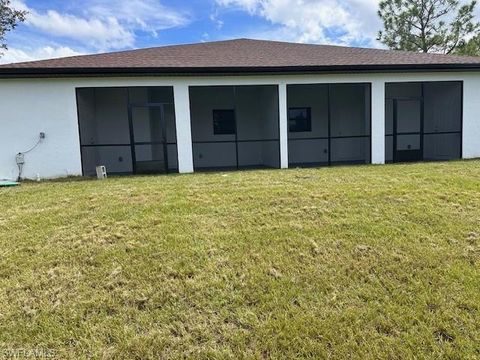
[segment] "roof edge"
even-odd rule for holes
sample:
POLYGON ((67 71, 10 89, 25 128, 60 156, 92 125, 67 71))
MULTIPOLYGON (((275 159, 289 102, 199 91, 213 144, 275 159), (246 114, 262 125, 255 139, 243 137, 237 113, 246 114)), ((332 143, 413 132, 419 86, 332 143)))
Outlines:
POLYGON ((480 64, 464 63, 456 64, 403 64, 381 65, 347 65, 313 66, 293 66, 271 67, 175 67, 143 68, 139 67, 85 68, 0 68, 0 78, 43 77, 63 77, 86 76, 119 76, 166 75, 170 76, 175 75, 248 75, 254 74, 259 75, 281 74, 326 73, 397 72, 444 71, 473 71, 480 70, 480 64))

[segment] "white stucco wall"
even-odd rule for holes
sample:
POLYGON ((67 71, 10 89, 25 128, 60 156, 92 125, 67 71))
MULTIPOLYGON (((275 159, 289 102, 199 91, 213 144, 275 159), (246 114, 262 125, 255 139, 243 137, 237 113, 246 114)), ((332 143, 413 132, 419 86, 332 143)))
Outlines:
POLYGON ((35 178, 37 174, 44 178, 72 175, 81 175, 81 163, 75 87, 155 86, 174 86, 179 168, 181 172, 193 172, 188 86, 198 85, 280 85, 279 107, 280 111, 281 157, 282 167, 286 163, 288 154, 285 148, 288 143, 285 135, 286 125, 286 112, 285 85, 291 84, 361 82, 372 83, 372 163, 384 163, 385 136, 384 138, 385 118, 384 83, 389 82, 432 81, 464 81, 463 102, 463 158, 480 157, 480 76, 480 72, 439 72, 437 73, 421 73, 306 75, 172 77, 136 77, 124 78, 108 77, 102 78, 0 79, 0 179, 15 179, 18 175, 15 160, 15 153, 28 149, 36 142, 41 131, 46 132, 46 139, 33 151, 26 155, 24 177, 35 178))
POLYGON ((34 179, 38 173, 40 177, 56 177, 81 174, 80 150, 75 89, 70 80, 0 80, 0 179, 16 179, 18 171, 15 159, 15 154, 29 149, 37 142, 40 132, 45 132, 46 137, 36 149, 25 155, 24 176, 34 179))

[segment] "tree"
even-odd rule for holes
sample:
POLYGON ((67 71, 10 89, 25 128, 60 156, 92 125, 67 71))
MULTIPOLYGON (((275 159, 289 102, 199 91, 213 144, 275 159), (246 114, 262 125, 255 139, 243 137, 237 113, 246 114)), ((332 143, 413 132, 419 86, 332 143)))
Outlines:
POLYGON ((466 47, 469 39, 479 34, 480 24, 474 20, 474 12, 476 4, 476 0, 461 6, 458 0, 382 0, 379 5, 378 15, 383 19, 384 29, 379 32, 378 39, 391 49, 421 52, 427 53, 431 52, 448 54, 453 53, 460 47, 466 47))
POLYGON ((459 45, 455 51, 455 54, 460 55, 467 55, 472 56, 472 55, 476 56, 480 55, 480 35, 477 35, 467 41, 462 41, 459 45))
POLYGON ((2 54, 1 49, 6 50, 7 48, 5 37, 5 34, 9 31, 13 30, 19 22, 23 22, 27 13, 26 11, 18 10, 12 8, 10 4, 10 0, 0 0, 0 57, 2 54))

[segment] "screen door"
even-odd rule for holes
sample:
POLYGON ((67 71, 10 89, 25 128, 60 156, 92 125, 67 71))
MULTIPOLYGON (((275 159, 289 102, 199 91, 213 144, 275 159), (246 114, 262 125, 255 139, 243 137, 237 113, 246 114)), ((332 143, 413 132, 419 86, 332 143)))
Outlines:
POLYGON ((396 99, 394 103, 394 162, 400 162, 419 161, 423 159, 422 142, 422 100, 418 99, 396 99))
POLYGON ((130 118, 131 136, 132 156, 134 172, 138 174, 161 173, 166 173, 168 169, 168 158, 166 134, 166 128, 164 112, 164 108, 162 104, 159 105, 134 105, 130 106, 130 118))

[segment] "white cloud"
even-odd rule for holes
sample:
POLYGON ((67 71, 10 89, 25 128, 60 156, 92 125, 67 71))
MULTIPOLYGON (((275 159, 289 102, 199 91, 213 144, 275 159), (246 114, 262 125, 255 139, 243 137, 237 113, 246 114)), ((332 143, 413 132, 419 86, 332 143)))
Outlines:
POLYGON ((221 30, 224 24, 224 22, 218 18, 218 14, 216 13, 211 13, 209 17, 212 22, 214 23, 217 30, 221 30))
POLYGON ((88 48, 103 51, 133 47, 135 43, 135 30, 151 31, 155 35, 157 31, 187 24, 189 20, 186 15, 165 7, 155 0, 120 0, 113 4, 109 1, 103 0, 86 0, 78 3, 79 8, 73 13, 62 13, 55 10, 39 11, 30 7, 22 0, 15 0, 11 3, 16 9, 28 10, 26 25, 51 37, 70 39, 88 48))
POLYGON ((169 8, 163 5, 157 0, 123 0, 117 1, 113 7, 111 0, 89 0, 88 12, 101 18, 115 17, 127 28, 132 29, 136 28, 156 34, 157 31, 187 25, 190 21, 190 14, 169 8))
POLYGON ((274 30, 270 30, 261 34, 264 37, 303 42, 347 44, 367 43, 371 45, 377 45, 375 38, 381 24, 376 14, 379 0, 215 0, 220 7, 245 11, 254 16, 262 17, 274 25, 279 26, 274 30))
POLYGON ((47 46, 34 49, 22 49, 14 48, 10 47, 7 51, 4 51, 4 55, 0 58, 0 64, 7 64, 16 62, 20 62, 36 60, 48 59, 62 57, 78 55, 82 55, 82 53, 76 51, 68 47, 58 47, 47 46))
POLYGON ((89 20, 66 14, 60 14, 55 11, 51 10, 44 14, 39 14, 32 11, 27 19, 27 24, 33 26, 46 33, 53 34, 59 37, 64 37, 76 40, 86 45, 99 49, 121 48, 133 46, 134 42, 134 35, 132 31, 126 29, 119 23, 117 19, 112 17, 103 19, 89 19, 89 20))

